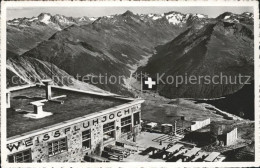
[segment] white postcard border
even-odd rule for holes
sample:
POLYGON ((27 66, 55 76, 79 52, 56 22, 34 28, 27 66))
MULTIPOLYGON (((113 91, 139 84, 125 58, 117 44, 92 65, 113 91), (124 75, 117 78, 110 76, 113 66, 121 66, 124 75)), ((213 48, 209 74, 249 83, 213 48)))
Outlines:
POLYGON ((2 2, 1 5, 1 65, 1 157, 2 167, 78 167, 107 167, 163 167, 232 167, 237 167, 260 166, 260 119, 259 106, 260 98, 259 100, 260 82, 259 37, 259 16, 258 1, 224 1, 219 0, 217 1, 134 1, 73 1, 75 2, 67 1, 16 1, 2 2), (75 7, 92 6, 99 7, 104 6, 109 7, 118 6, 139 6, 137 7, 146 6, 215 6, 252 6, 254 9, 254 54, 255 64, 254 68, 255 90, 255 156, 255 162, 222 162, 218 163, 214 162, 210 163, 206 162, 185 162, 181 163, 173 162, 175 163, 165 162, 129 162, 125 163, 121 162, 99 163, 61 163, 57 162, 47 163, 8 163, 6 153, 6 109, 6 94, 5 96, 6 90, 6 11, 7 7, 38 7, 36 6, 45 7, 59 7, 57 6, 75 7))

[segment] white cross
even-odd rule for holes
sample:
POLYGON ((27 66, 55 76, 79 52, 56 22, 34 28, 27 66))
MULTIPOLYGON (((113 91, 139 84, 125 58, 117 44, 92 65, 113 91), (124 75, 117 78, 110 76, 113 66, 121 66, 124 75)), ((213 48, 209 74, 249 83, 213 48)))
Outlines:
POLYGON ((148 77, 148 81, 145 81, 145 84, 147 84, 149 89, 151 89, 153 85, 156 85, 156 82, 151 80, 153 79, 150 77, 148 77))

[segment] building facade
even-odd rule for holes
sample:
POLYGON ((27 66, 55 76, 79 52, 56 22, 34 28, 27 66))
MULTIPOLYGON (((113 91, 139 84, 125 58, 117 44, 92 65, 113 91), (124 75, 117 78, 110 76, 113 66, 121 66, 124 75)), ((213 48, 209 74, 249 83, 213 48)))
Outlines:
POLYGON ((8 154, 7 158, 8 162, 78 162, 83 161, 84 156, 87 154, 92 154, 101 155, 103 148, 106 144, 113 143, 117 140, 124 139, 130 139, 132 141, 137 134, 141 131, 141 104, 145 101, 137 99, 124 104, 93 113, 67 121, 28 132, 15 136, 9 137, 7 140, 7 148, 8 154))

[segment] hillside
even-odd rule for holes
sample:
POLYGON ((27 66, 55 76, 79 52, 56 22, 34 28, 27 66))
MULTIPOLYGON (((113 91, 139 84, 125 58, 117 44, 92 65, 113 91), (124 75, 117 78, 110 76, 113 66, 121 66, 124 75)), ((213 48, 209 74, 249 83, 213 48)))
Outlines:
POLYGON ((130 71, 141 61, 146 58, 154 52, 154 47, 160 44, 162 44, 176 37, 181 32, 185 30, 187 22, 182 20, 172 23, 175 13, 170 13, 165 15, 159 19, 154 19, 154 17, 150 15, 136 15, 129 11, 119 15, 100 17, 91 24, 81 25, 72 25, 54 34, 47 40, 42 42, 36 47, 24 53, 23 56, 35 58, 49 62, 54 62, 56 66, 73 76, 80 75, 78 76, 90 75, 97 78, 100 74, 110 76, 114 75, 115 77, 124 76, 124 78, 117 82, 117 85, 113 84, 97 84, 97 86, 103 89, 121 94, 128 94, 125 85, 124 80, 130 76, 130 71))
POLYGON ((19 86, 27 84, 41 83, 41 80, 50 78, 55 75, 54 82, 56 84, 62 86, 66 86, 84 90, 99 92, 105 93, 107 92, 92 85, 78 81, 70 75, 56 66, 49 63, 48 62, 33 58, 20 56, 10 52, 7 53, 8 56, 7 63, 7 87, 19 86))
MULTIPOLYGON (((188 82, 177 87, 175 84, 165 84, 161 83, 157 88, 159 93, 164 96, 170 98, 182 97, 191 98, 214 98, 233 93, 241 88, 244 84, 234 84, 234 80, 238 80, 239 73, 243 76, 251 76, 253 79, 254 67, 254 37, 251 24, 246 24, 238 22, 232 22, 220 19, 209 23, 200 28, 196 27, 191 27, 171 41, 156 48, 156 54, 151 57, 147 65, 138 69, 138 72, 146 72, 156 78, 158 72, 160 75, 165 74, 162 81, 167 81, 167 76, 180 76, 184 78, 186 77, 195 76, 196 78, 208 76, 211 81, 213 76, 227 76, 227 80, 224 78, 221 84, 221 78, 214 79, 215 84, 212 82, 205 79, 201 78, 200 83, 188 82), (225 81, 230 81, 227 85, 225 81)), ((242 79, 244 83, 246 78, 242 79)))
POLYGON ((251 81, 251 84, 245 85, 241 89, 236 92, 232 94, 226 95, 219 99, 205 100, 197 100, 198 103, 206 103, 211 104, 218 108, 222 110, 241 117, 247 119, 254 120, 255 116, 254 111, 254 81, 251 81))

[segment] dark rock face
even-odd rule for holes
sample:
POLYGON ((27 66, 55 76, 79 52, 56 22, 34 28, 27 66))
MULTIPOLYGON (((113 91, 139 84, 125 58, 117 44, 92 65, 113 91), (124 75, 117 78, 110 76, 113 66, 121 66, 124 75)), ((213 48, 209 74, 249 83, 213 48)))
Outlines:
POLYGON ((254 81, 251 81, 251 84, 244 85, 241 89, 236 92, 232 94, 227 95, 220 99, 212 100, 199 100, 196 102, 202 103, 206 103, 211 104, 222 110, 241 117, 247 119, 254 120, 254 97, 254 81))

